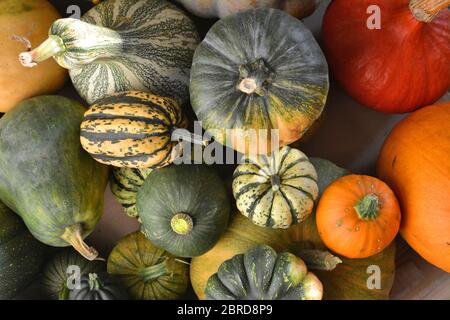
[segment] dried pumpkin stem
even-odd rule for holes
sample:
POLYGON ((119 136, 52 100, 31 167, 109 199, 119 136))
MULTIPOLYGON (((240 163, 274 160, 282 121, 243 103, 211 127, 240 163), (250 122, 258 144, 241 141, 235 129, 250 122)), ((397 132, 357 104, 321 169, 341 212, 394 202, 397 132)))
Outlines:
POLYGON ((23 66, 31 68, 37 66, 38 63, 46 60, 65 51, 65 47, 63 42, 61 38, 55 35, 50 35, 48 39, 46 40, 39 46, 33 50, 21 53, 19 56, 19 60, 23 66))
POLYGON ((168 274, 169 272, 167 266, 167 261, 165 258, 164 261, 160 263, 147 267, 144 268, 140 270, 140 275, 144 282, 150 282, 155 280, 164 275, 168 274))
POLYGON ((412 13, 416 19, 420 21, 429 23, 443 10, 450 6, 450 0, 411 0, 409 6, 412 13))
POLYGON ((331 271, 335 269, 343 261, 339 257, 332 255, 331 252, 312 249, 301 249, 296 251, 296 253, 306 264, 309 270, 316 270, 331 271))
POLYGON ((73 246, 82 256, 91 261, 97 259, 98 253, 93 247, 89 247, 84 241, 82 237, 82 226, 78 223, 73 225, 66 227, 64 232, 60 239, 62 239, 73 246))
POLYGON ((379 202, 379 198, 377 195, 373 194, 368 194, 360 201, 356 204, 354 208, 356 211, 360 219, 365 220, 371 220, 376 219, 379 213, 380 207, 379 202))
POLYGON ((171 226, 174 232, 175 232, 180 235, 186 235, 192 230, 193 226, 193 221, 191 217, 188 214, 184 213, 178 213, 172 217, 171 222, 171 226))

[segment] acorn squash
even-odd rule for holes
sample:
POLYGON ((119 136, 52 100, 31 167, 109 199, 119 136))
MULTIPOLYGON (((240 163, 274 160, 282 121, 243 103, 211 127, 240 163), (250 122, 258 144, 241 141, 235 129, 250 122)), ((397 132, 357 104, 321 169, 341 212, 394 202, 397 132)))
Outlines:
POLYGON ((82 276, 80 280, 80 287, 72 290, 69 293, 69 300, 126 300, 127 296, 125 292, 113 281, 109 275, 105 274, 89 273, 89 274, 82 276))

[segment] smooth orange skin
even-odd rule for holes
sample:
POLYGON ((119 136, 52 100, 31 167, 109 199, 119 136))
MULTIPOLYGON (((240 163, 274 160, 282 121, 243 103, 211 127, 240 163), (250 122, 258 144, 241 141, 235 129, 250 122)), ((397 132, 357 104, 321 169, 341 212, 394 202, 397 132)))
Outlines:
POLYGON ((366 258, 374 255, 382 251, 393 241, 399 230, 401 217, 399 204, 392 190, 382 181, 373 177, 358 175, 348 175, 335 181, 324 191, 317 208, 316 222, 320 237, 328 248, 341 255, 348 258, 366 258), (361 199, 370 194, 378 195, 380 207, 378 217, 373 220, 361 220, 354 207, 361 199))
POLYGON ((4 1, 0 1, 0 48, 1 52, 0 81, 0 112, 6 112, 12 109, 20 102, 34 96, 54 93, 63 86, 67 75, 67 71, 61 67, 52 59, 46 61, 33 68, 29 68, 23 67, 19 61, 19 54, 27 50, 23 43, 11 39, 12 36, 19 36, 27 38, 33 47, 43 42, 48 36, 48 31, 52 23, 61 17, 56 9, 46 0, 8 0, 4 1), (21 4, 27 9, 12 12, 8 12, 12 2, 16 8, 21 8, 21 4))
POLYGON ((424 258, 431 263, 447 272, 450 272, 450 101, 442 104, 426 107, 413 113, 398 124, 389 135, 382 149, 378 162, 378 176, 389 184, 395 191, 399 198, 403 216, 400 233, 410 246, 424 258))

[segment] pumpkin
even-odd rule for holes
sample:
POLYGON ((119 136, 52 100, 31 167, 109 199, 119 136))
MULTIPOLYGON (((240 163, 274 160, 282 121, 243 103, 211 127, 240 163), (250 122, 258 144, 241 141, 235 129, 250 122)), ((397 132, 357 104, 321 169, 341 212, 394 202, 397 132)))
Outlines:
POLYGON ((378 161, 377 170, 378 176, 391 186, 397 195, 402 209, 402 222, 400 228, 400 233, 410 246, 429 262, 449 273, 450 271, 450 161, 450 101, 424 108, 413 113, 399 123, 388 136, 382 148, 378 161))
POLYGON ((108 180, 109 168, 93 160, 82 148, 79 141, 80 127, 85 108, 77 102, 60 96, 41 96, 24 101, 0 119, 0 199, 21 216, 33 236, 49 246, 63 247, 71 245, 89 260, 97 258, 97 252, 82 240, 91 233, 102 215, 104 194, 108 180))
POLYGON ((0 299, 4 300, 13 298, 30 284, 34 280, 37 278, 47 254, 48 249, 34 238, 28 231, 26 227, 18 216, 0 201, 0 299))
POLYGON ((113 93, 132 90, 149 91, 162 96, 170 96, 183 104, 188 98, 189 71, 194 51, 199 41, 198 34, 192 21, 180 10, 173 5, 163 0, 108 0, 100 3, 85 14, 81 20, 69 18, 57 20, 51 26, 48 39, 35 49, 21 54, 20 58, 24 66, 33 67, 38 63, 52 57, 63 67, 68 69, 73 83, 79 94, 90 104, 113 93))
POLYGON ((365 0, 359 1, 335 0, 330 3, 324 18, 322 32, 325 52, 335 78, 349 95, 361 103, 376 110, 389 113, 409 112, 432 103, 439 99, 450 88, 450 10, 446 8, 450 5, 450 0, 365 0), (374 29, 377 18, 380 22, 379 29, 374 29), (368 13, 371 8, 375 8, 372 14, 368 13), (378 9, 381 16, 377 16, 378 9))
POLYGON ((127 298, 126 294, 122 290, 121 288, 117 286, 107 274, 103 274, 99 275, 95 273, 90 273, 81 277, 80 281, 79 288, 74 289, 69 292, 69 300, 126 300, 127 298))
POLYGON ((311 33, 301 22, 282 11, 274 9, 253 9, 224 18, 213 26, 195 52, 191 73, 191 104, 203 127, 220 143, 243 153, 252 153, 265 154, 298 140, 320 115, 326 102, 329 87, 327 63, 318 44, 311 33))
POLYGON ((93 272, 94 273, 100 273, 106 271, 106 266, 104 262, 99 260, 90 261, 81 256, 80 254, 71 248, 66 248, 54 255, 44 266, 41 281, 43 290, 51 299, 65 300, 69 299, 68 277, 76 275, 83 276, 93 272), (76 271, 75 268, 79 268, 76 271))
POLYGON ((367 258, 384 250, 394 239, 399 230, 401 217, 399 205, 396 197, 392 190, 382 181, 374 177, 355 175, 349 175, 334 181, 325 191, 321 198, 317 208, 316 221, 318 230, 321 238, 327 247, 339 254, 348 258, 367 258))
POLYGON ((181 298, 185 293, 189 284, 188 263, 182 259, 174 257, 166 251, 155 246, 151 242, 146 239, 142 233, 138 231, 130 234, 121 240, 111 252, 108 258, 107 267, 108 273, 112 275, 122 287, 124 287, 132 298, 142 300, 171 300, 181 298))
POLYGON ((210 300, 322 300, 323 288, 321 282, 313 273, 309 272, 303 260, 288 252, 277 254, 275 250, 268 246, 260 245, 252 248, 245 253, 236 255, 232 258, 222 263, 217 272, 209 278, 205 292, 206 298, 210 300))
MULTIPOLYGON (((308 219, 301 224, 297 224, 286 230, 258 227, 240 214, 233 214, 231 221, 227 230, 216 245, 204 255, 192 259, 190 270, 191 283, 199 299, 205 299, 205 290, 208 279, 217 271, 222 263, 237 254, 241 254, 258 244, 269 245, 278 252, 289 252, 305 260, 300 253, 308 244, 320 251, 327 250, 317 231, 315 220, 315 212, 308 219)), ((323 284, 324 299, 338 300, 345 299, 387 299, 393 283, 395 268, 395 244, 393 243, 379 254, 365 259, 350 259, 339 257, 342 262, 331 271, 323 270, 315 270, 314 272, 323 284), (371 275, 371 266, 379 266, 380 287, 368 287, 368 281, 371 275)), ((346 175, 346 171, 325 160, 311 158, 311 161, 317 170, 320 190, 322 190, 338 177, 346 175)))
POLYGON ((124 208, 125 212, 128 216, 138 218, 138 214, 136 208, 136 195, 139 188, 141 187, 145 180, 151 173, 153 169, 120 168, 114 168, 111 175, 110 180, 110 188, 115 198, 124 208))
POLYGON ((215 18, 217 17, 222 18, 243 11, 254 8, 259 8, 263 7, 270 8, 275 8, 283 10, 295 17, 299 18, 303 18, 311 15, 320 4, 322 0, 255 0, 177 0, 176 1, 182 4, 189 11, 198 16, 206 18, 215 18))
POLYGON ((172 141, 172 133, 174 129, 187 126, 186 119, 176 101, 169 98, 164 98, 148 93, 136 91, 117 93, 99 100, 86 111, 81 127, 80 139, 83 147, 96 160, 102 163, 120 167, 136 168, 161 167, 168 165, 180 155, 182 143, 177 149, 178 141, 172 141))
POLYGON ((55 19, 61 18, 56 9, 47 0, 4 0, 0 2, 0 42, 2 45, 2 66, 0 69, 0 112, 6 112, 15 107, 18 103, 31 97, 43 94, 53 93, 63 86, 66 78, 67 72, 54 61, 48 61, 34 69, 24 69, 21 65, 17 58, 20 52, 24 51, 29 46, 37 44, 43 41, 48 35, 48 29, 55 19))
POLYGON ((183 164, 170 166, 157 170, 151 174, 137 192, 137 210, 142 222, 142 230, 150 241, 157 246, 166 250, 175 256, 190 257, 201 255, 213 247, 227 227, 230 207, 227 191, 221 179, 214 169, 208 166, 183 164))
POLYGON ((308 218, 314 208, 314 203, 318 196, 317 174, 314 167, 309 161, 305 154, 298 150, 285 146, 281 150, 273 152, 270 156, 263 155, 247 157, 244 164, 239 165, 234 172, 232 187, 237 206, 241 213, 250 219, 254 223, 259 226, 277 228, 287 228, 293 224, 299 223, 308 218))

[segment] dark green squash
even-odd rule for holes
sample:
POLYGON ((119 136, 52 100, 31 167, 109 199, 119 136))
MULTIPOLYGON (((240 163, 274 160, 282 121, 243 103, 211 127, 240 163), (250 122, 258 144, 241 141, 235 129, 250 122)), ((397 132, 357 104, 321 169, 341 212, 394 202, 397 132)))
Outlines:
POLYGON ((312 273, 308 272, 306 264, 303 260, 288 252, 277 254, 275 250, 268 246, 259 245, 252 248, 245 253, 236 255, 232 258, 222 263, 217 273, 211 276, 207 283, 205 291, 206 298, 210 300, 321 300, 323 295, 323 289, 322 284, 318 278, 312 273))
POLYGON ((89 274, 82 276, 80 280, 80 287, 70 291, 68 296, 69 300, 126 300, 127 296, 125 292, 113 281, 111 277, 106 274, 89 273, 89 274))
POLYGON ((107 267, 108 273, 113 276, 120 285, 126 289, 131 298, 139 300, 171 300, 181 298, 185 293, 189 284, 189 269, 188 262, 173 256, 166 251, 155 246, 139 231, 128 235, 121 240, 111 252, 108 258, 107 267))
POLYGON ((248 152, 262 154, 275 149, 273 144, 286 145, 298 140, 319 117, 326 103, 329 86, 327 63, 319 46, 310 31, 298 20, 282 11, 274 9, 253 9, 224 18, 213 26, 195 52, 191 73, 190 93, 192 106, 204 128, 212 134, 219 143, 225 144, 243 153, 248 152), (277 133, 272 134, 271 129, 278 129, 277 133))
POLYGON ((81 256, 80 254, 71 248, 66 248, 56 254, 48 261, 44 267, 41 282, 43 289, 48 296, 53 299, 63 300, 67 300, 70 290, 67 286, 68 277, 72 275, 73 270, 68 268, 78 267, 79 275, 82 276, 92 273, 103 273, 106 269, 106 264, 102 261, 98 260, 90 261, 81 256))
POLYGON ((32 281, 36 279, 40 271, 48 250, 46 246, 37 241, 29 232, 19 217, 0 201, 0 300, 13 298, 15 296, 28 286, 32 281))
POLYGON ((146 236, 157 246, 163 248, 176 256, 189 257, 201 255, 210 249, 217 241, 226 228, 228 221, 230 209, 228 195, 223 182, 213 168, 202 165, 174 165, 157 170, 148 177, 138 192, 136 206, 142 222, 142 229, 146 236))
POLYGON ((80 126, 85 108, 75 101, 59 96, 41 96, 24 101, 0 119, 0 198, 3 202, 20 215, 35 238, 46 244, 58 247, 73 246, 88 259, 96 258, 97 252, 85 244, 83 239, 92 232, 103 212, 103 198, 108 179, 109 168, 93 160, 82 148, 79 140, 80 126))

